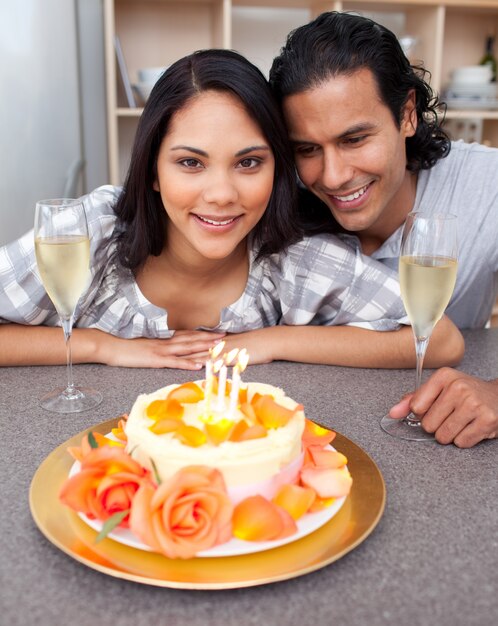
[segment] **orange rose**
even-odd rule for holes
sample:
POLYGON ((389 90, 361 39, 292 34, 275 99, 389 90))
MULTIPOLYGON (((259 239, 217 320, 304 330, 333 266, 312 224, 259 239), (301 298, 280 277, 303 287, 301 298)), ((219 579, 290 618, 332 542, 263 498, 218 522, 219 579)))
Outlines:
POLYGON ((80 461, 94 449, 95 449, 90 442, 90 438, 92 437, 96 447, 102 447, 107 446, 123 448, 125 447, 124 441, 114 441, 97 432, 92 432, 82 438, 81 445, 80 447, 70 447, 66 449, 75 460, 80 461))
MULTIPOLYGON (((74 510, 85 514, 91 518, 105 521, 116 513, 130 509, 132 501, 137 491, 142 484, 150 483, 149 472, 132 459, 122 448, 105 446, 98 448, 94 448, 85 455, 81 461, 81 471, 66 480, 61 489, 59 497, 62 502, 74 510)), ((120 525, 127 527, 129 516, 126 516, 120 525)))
POLYGON ((192 558, 197 553, 227 541, 231 538, 231 521, 233 506, 227 494, 223 477, 218 470, 202 466, 190 466, 180 470, 172 477, 155 488, 151 484, 145 483, 140 487, 133 500, 129 523, 133 533, 154 550, 162 553, 170 558, 192 558))

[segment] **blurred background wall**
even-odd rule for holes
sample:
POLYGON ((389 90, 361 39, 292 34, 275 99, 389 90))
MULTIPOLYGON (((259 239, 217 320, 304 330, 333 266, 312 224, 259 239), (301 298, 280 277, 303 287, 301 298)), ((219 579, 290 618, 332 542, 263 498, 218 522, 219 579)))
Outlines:
POLYGON ((102 0, 0 0, 0 245, 12 240, 32 227, 36 199, 66 195, 75 196, 108 181, 107 162, 102 0))

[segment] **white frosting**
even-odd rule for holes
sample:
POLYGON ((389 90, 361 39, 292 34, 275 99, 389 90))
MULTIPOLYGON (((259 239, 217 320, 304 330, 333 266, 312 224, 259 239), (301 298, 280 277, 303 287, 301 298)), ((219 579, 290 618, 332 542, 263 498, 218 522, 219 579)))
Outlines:
MULTIPOLYGON (((126 423, 125 430, 128 440, 127 449, 133 458, 146 467, 152 470, 152 459, 162 480, 167 479, 180 469, 190 465, 206 465, 219 469, 223 475, 228 488, 243 485, 249 485, 275 479, 282 469, 297 459, 301 453, 301 439, 304 428, 305 417, 302 410, 297 411, 285 426, 274 429, 268 429, 266 437, 239 442, 225 441, 218 445, 214 445, 209 442, 198 447, 192 447, 184 444, 171 433, 156 435, 148 428, 155 422, 146 416, 146 408, 154 400, 165 399, 170 391, 180 385, 170 385, 151 394, 142 394, 136 399, 126 423)), ((298 403, 286 396, 283 390, 272 386, 260 383, 248 383, 248 402, 256 392, 265 395, 271 395, 281 406, 294 410, 298 403)), ((204 424, 201 418, 205 412, 205 401, 194 404, 184 404, 184 413, 183 420, 186 424, 202 428, 204 424)), ((213 418, 226 418, 226 412, 221 412, 213 418)), ((237 411, 236 421, 243 418, 242 412, 237 411)))

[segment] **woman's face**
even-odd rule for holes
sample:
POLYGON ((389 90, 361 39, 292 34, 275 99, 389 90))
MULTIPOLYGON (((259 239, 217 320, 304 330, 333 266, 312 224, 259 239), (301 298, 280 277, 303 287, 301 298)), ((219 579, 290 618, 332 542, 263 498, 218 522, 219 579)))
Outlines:
POLYGON ((153 188, 159 192, 168 217, 167 245, 187 258, 225 259, 231 255, 264 215, 272 190, 275 164, 271 148, 258 125, 247 113, 240 101, 234 96, 225 92, 205 91, 172 116, 168 131, 160 146, 157 163, 157 179, 153 188))

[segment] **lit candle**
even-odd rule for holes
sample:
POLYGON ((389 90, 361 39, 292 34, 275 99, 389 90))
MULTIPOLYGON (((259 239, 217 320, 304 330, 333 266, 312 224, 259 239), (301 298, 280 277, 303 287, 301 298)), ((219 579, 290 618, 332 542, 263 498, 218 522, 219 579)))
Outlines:
POLYGON ((214 364, 214 370, 215 372, 219 370, 218 379, 218 389, 217 400, 215 408, 215 411, 219 412, 223 412, 225 408, 225 397, 227 377, 227 367, 224 363, 223 359, 221 359, 214 364))
POLYGON ((241 379, 241 373, 246 369, 249 359, 248 352, 244 349, 239 352, 236 364, 234 366, 232 372, 232 385, 231 389, 228 413, 228 419, 234 419, 235 411, 238 405, 241 379))
POLYGON ((206 413, 209 413, 210 409, 212 392, 213 374, 213 363, 211 359, 207 359, 205 366, 206 375, 205 386, 205 403, 206 413))
POLYGON ((214 368, 215 374, 219 369, 218 380, 218 392, 215 410, 221 413, 225 411, 225 399, 227 383, 227 376, 228 366, 232 364, 239 351, 238 349, 232 349, 229 353, 224 355, 222 359, 214 364, 214 368))
POLYGON ((222 341, 213 348, 209 349, 210 358, 206 361, 205 368, 206 373, 205 392, 205 400, 206 414, 209 415, 211 408, 211 402, 213 389, 214 369, 214 364, 213 360, 219 356, 223 350, 225 343, 226 342, 222 341))

